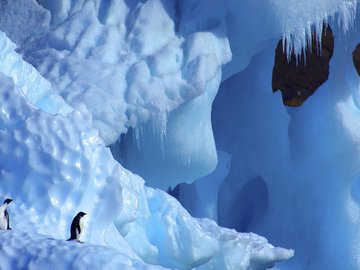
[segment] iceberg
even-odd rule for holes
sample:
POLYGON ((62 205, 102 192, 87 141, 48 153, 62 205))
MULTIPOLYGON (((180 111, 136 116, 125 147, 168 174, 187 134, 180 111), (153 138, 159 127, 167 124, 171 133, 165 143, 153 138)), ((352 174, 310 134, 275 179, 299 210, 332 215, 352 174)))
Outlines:
POLYGON ((0 99, 2 106, 0 113, 0 166, 1 185, 0 190, 1 197, 10 197, 15 199, 9 208, 12 231, 1 232, 2 243, 1 268, 21 269, 28 268, 44 269, 50 267, 57 269, 77 269, 80 265, 89 269, 126 267, 130 269, 171 269, 208 268, 245 268, 261 269, 293 256, 293 251, 272 246, 263 238, 254 234, 240 234, 233 230, 218 227, 214 221, 197 219, 190 216, 177 200, 162 190, 146 187, 142 178, 125 169, 117 162, 93 125, 92 116, 85 105, 80 103, 72 108, 55 92, 50 83, 16 53, 15 45, 2 33, 1 44, 5 44, 3 67, 0 76, 0 99), (69 243, 63 242, 69 237, 69 228, 72 217, 79 211, 86 212, 85 232, 82 237, 86 244, 69 243), (23 83, 30 72, 39 83, 32 87, 23 83), (238 251, 233 255, 228 257, 229 249, 238 251), (6 61, 7 57, 18 62, 6 61), (8 71, 7 66, 11 67, 12 73, 8 71))
POLYGON ((90 269, 269 269, 358 269, 359 181, 359 130, 358 126, 359 80, 351 55, 358 42, 358 35, 351 29, 358 24, 357 0, 305 1, 275 1, 163 0, 66 0, 57 2, 46 0, 0 1, 0 175, 0 196, 15 199, 9 208, 12 231, 0 231, 0 269, 76 269, 83 267, 90 269), (276 45, 280 44, 289 60, 293 57, 300 63, 308 46, 321 43, 324 23, 330 26, 335 38, 334 53, 329 63, 329 78, 298 108, 283 106, 280 93, 272 93, 272 76, 276 45), (78 211, 87 212, 82 243, 68 242, 70 221, 78 211))
MULTIPOLYGON (((208 264, 221 265, 228 261, 220 251, 222 246, 233 245, 229 242, 238 243, 239 251, 246 257, 240 262, 249 268, 251 264, 272 263, 292 256, 292 251, 272 247, 264 238, 254 235, 250 241, 248 235, 241 236, 234 231, 229 232, 218 227, 213 222, 194 219, 180 205, 174 198, 162 191, 145 187, 143 180, 125 169, 113 159, 110 151, 99 136, 97 130, 92 127, 91 115, 84 106, 79 106, 66 116, 47 112, 35 107, 21 89, 17 87, 12 79, 2 74, 1 78, 0 93, 2 108, 1 114, 0 151, 2 157, 0 165, 1 169, 1 195, 12 197, 14 201, 10 210, 13 232, 1 232, 2 242, 6 251, 2 258, 2 265, 14 267, 13 254, 20 248, 23 257, 17 268, 55 264, 53 256, 59 252, 66 252, 67 249, 76 250, 74 255, 65 256, 64 260, 76 270, 77 263, 70 261, 87 249, 102 252, 107 256, 113 256, 115 250, 119 250, 129 258, 138 260, 140 265, 146 262, 182 269, 208 264), (107 238, 113 249, 91 246, 68 246, 62 249, 57 246, 68 237, 70 222, 74 213, 83 209, 91 218, 86 222, 85 241, 94 245, 105 245, 107 238), (52 256, 36 256, 38 249, 48 252, 54 250, 52 256), (37 245, 39 240, 41 245, 34 250, 30 246, 37 245), (255 262, 249 261, 252 256, 256 258, 255 262), (113 221, 118 230, 113 230, 113 221), (262 253, 257 250, 268 250, 262 253), (40 235, 47 235, 50 239, 40 235), (21 249, 22 244, 26 249, 21 249)), ((93 265, 94 269, 104 259, 100 259, 93 265)), ((134 269, 148 269, 139 267, 134 269)))

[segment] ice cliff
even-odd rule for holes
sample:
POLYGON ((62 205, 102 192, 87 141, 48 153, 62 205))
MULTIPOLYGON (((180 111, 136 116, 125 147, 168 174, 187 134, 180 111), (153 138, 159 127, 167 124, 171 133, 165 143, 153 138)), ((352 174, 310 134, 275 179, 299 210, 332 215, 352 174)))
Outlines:
POLYGON ((296 256, 287 263, 279 265, 279 269, 338 269, 342 263, 348 269, 356 269, 356 227, 358 220, 357 188, 350 187, 358 172, 358 131, 356 123, 358 96, 358 80, 346 47, 356 43, 356 33, 348 32, 356 19, 357 1, 351 0, 306 1, 255 1, 155 0, 139 1, 117 0, 66 0, 62 1, 32 0, 0 1, 0 196, 15 199, 10 208, 12 232, 1 232, 1 269, 33 269, 77 269, 81 267, 115 269, 265 269, 292 258, 296 249, 296 256), (299 109, 285 108, 279 95, 272 93, 271 82, 276 44, 281 39, 285 54, 298 56, 310 44, 322 37, 323 23, 329 23, 337 38, 329 78, 299 109), (83 245, 62 241, 68 237, 71 218, 79 211, 88 212, 83 245), (171 192, 196 218, 192 217, 175 198, 163 191, 178 186, 171 192), (281 248, 269 244, 267 239, 252 232, 265 236, 281 248), (343 229, 345 236, 331 237, 343 229), (343 251, 331 257, 337 246, 343 251), (341 95, 333 89, 342 89, 341 95), (338 262, 344 256, 350 259, 338 262))

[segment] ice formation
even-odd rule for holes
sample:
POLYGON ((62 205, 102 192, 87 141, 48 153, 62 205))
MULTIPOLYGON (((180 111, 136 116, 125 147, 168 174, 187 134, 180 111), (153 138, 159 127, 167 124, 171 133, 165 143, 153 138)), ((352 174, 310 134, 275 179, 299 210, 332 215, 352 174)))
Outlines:
POLYGON ((2 33, 1 42, 4 46, 0 88, 0 96, 2 109, 0 115, 0 154, 1 196, 14 198, 10 210, 12 232, 2 232, 1 268, 47 268, 52 266, 56 269, 77 269, 78 265, 86 265, 96 270, 100 264, 108 270, 125 265, 132 269, 163 269, 160 265, 177 269, 202 268, 245 268, 262 269, 275 263, 290 258, 294 251, 274 247, 268 243, 266 239, 254 234, 240 234, 235 231, 218 227, 213 221, 196 219, 190 216, 175 199, 163 191, 145 187, 142 179, 123 168, 114 158, 94 127, 91 114, 83 104, 78 104, 72 109, 54 92, 49 83, 32 67, 21 59, 14 49, 14 44, 2 33), (72 217, 80 210, 89 213, 83 240, 88 243, 84 246, 62 242, 69 237, 69 227, 72 217), (24 83, 29 73, 38 83, 33 86, 24 83), (236 256, 228 256, 229 252, 236 252, 236 256), (20 249, 22 254, 20 260, 17 254, 20 249), (91 256, 98 252, 99 259, 91 256), (109 245, 107 248, 95 245, 109 245))
MULTIPOLYGON (((67 239, 70 220, 73 214, 80 210, 86 211, 90 217, 84 238, 90 243, 103 244, 105 231, 114 220, 122 234, 139 256, 151 263, 159 263, 180 269, 208 264, 223 268, 224 255, 219 250, 226 250, 227 245, 238 246, 239 254, 244 254, 245 258, 231 258, 230 263, 235 260, 234 265, 243 264, 243 267, 259 267, 291 256, 291 252, 268 245, 266 240, 257 236, 244 235, 218 228, 209 221, 202 221, 194 219, 181 207, 177 201, 162 191, 145 188, 142 180, 124 169, 113 159, 109 149, 105 147, 97 132, 91 125, 90 115, 85 108, 80 106, 67 116, 49 114, 34 107, 20 88, 16 87, 12 79, 2 74, 0 89, 3 107, 1 120, 1 156, 7 157, 1 160, 1 195, 15 198, 11 209, 13 230, 49 235, 58 239, 67 239)), ((19 245, 28 245, 30 236, 26 234, 18 235, 19 245)), ((24 265, 31 262, 35 252, 29 247, 29 258, 24 257, 24 265)), ((53 257, 38 258, 43 264, 52 263, 53 257)), ((44 250, 57 243, 44 241, 44 250)), ((119 249, 123 247, 116 240, 113 246, 119 249)), ((13 264, 9 255, 9 265, 13 264)))
POLYGON ((352 65, 351 52, 358 42, 356 32, 349 31, 356 16, 357 1, 353 0, 301 1, 290 0, 286 5, 282 1, 158 0, 68 0, 60 1, 38 0, 0 1, 0 172, 0 196, 15 199, 10 209, 12 231, 1 232, 0 268, 33 268, 75 269, 79 266, 112 269, 122 267, 130 269, 267 269, 294 256, 294 251, 271 245, 295 248, 296 257, 276 267, 283 269, 358 269, 358 234, 359 216, 358 167, 359 131, 357 123, 359 96, 359 79, 352 65), (303 106, 297 109, 284 108, 279 94, 271 94, 271 75, 276 43, 282 38, 287 52, 300 53, 309 42, 314 28, 319 37, 324 21, 331 25, 336 37, 334 56, 330 63, 330 77, 303 106), (88 212, 83 245, 63 241, 68 238, 70 221, 78 211, 88 212), (175 195, 196 218, 192 217, 174 198, 162 190, 148 187, 173 188, 180 183, 190 183, 199 178, 194 184, 175 188, 175 195), (221 228, 210 217, 220 224, 237 230, 221 228), (19 251, 23 252, 20 260, 14 260, 19 251))
POLYGON ((38 1, 49 10, 52 18, 49 28, 22 45, 19 49, 26 60, 32 64, 48 79, 71 106, 84 102, 92 114, 94 125, 107 145, 116 142, 121 134, 135 135, 136 144, 127 143, 129 149, 120 150, 121 153, 131 152, 135 155, 125 156, 127 168, 139 170, 144 177, 149 179, 147 184, 164 187, 173 186, 185 180, 189 181, 207 174, 215 168, 217 160, 214 140, 212 135, 210 117, 211 103, 217 91, 221 78, 221 66, 231 60, 231 53, 227 38, 217 38, 217 32, 209 31, 186 32, 179 29, 181 22, 175 19, 180 17, 181 8, 173 1, 150 0, 142 3, 121 1, 64 1, 56 6, 49 1, 38 1), (185 112, 198 116, 203 127, 194 140, 182 139, 187 130, 183 124, 185 112), (207 106, 207 111, 198 113, 194 107, 207 106), (177 177, 168 177, 172 171, 185 172, 177 177), (138 166, 139 157, 134 154, 138 151, 140 158, 145 166, 138 166), (167 115, 178 107, 180 112, 167 115), (151 139, 153 146, 149 148, 147 138, 151 139), (98 100, 107 100, 107 106, 98 100), (155 165, 158 169, 152 170, 155 165), (153 152, 151 156, 147 154, 153 152))
POLYGON ((54 269, 58 270, 79 269, 103 269, 114 270, 118 269, 135 270, 153 270, 166 269, 159 266, 155 266, 144 263, 137 259, 128 256, 108 247, 101 245, 92 245, 87 243, 80 245, 74 242, 65 242, 61 240, 47 237, 47 236, 35 233, 15 231, 9 231, 5 232, 0 232, 1 262, 0 269, 35 269, 39 270, 54 269))
MULTIPOLYGON (((230 157, 229 170, 220 181, 210 188, 211 175, 197 181, 190 186, 178 186, 178 197, 182 201, 190 197, 193 203, 183 202, 194 216, 217 218, 218 223, 223 226, 234 228, 240 231, 250 231, 259 233, 278 245, 292 244, 296 253, 295 257, 281 265, 278 269, 359 269, 358 245, 359 241, 359 156, 358 124, 359 108, 359 78, 354 67, 351 54, 360 40, 356 30, 349 30, 349 25, 339 24, 337 19, 344 22, 355 18, 356 2, 346 1, 326 1, 327 7, 322 6, 325 2, 319 4, 324 11, 336 2, 349 8, 327 19, 334 30, 335 40, 334 56, 330 63, 329 78, 304 105, 298 108, 286 108, 280 104, 281 95, 271 93, 271 77, 277 40, 267 40, 262 43, 262 48, 250 61, 244 69, 222 82, 213 106, 212 120, 217 150, 226 153, 230 157), (201 200, 209 191, 219 194, 211 205, 217 209, 216 213, 200 211, 210 204, 201 200), (237 217, 232 216, 233 209, 237 209, 237 217)), ((298 34, 299 42, 305 35, 306 31, 300 27, 293 35, 298 34)), ((313 12, 308 12, 303 16, 313 16, 313 12)), ((359 23, 358 14, 354 26, 359 23)), ((312 11, 319 10, 317 5, 312 11)), ((293 16, 301 21, 302 17, 293 16)), ((288 5, 289 9, 296 6, 288 5)))

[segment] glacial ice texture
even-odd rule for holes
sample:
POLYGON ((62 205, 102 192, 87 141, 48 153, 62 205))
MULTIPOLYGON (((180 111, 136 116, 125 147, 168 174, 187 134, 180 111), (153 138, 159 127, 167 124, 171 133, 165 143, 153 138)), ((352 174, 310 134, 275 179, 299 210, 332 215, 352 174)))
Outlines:
MULTIPOLYGON (((314 27, 320 36, 323 22, 337 19, 345 32, 355 17, 356 1, 342 0, 320 1, 319 5, 314 6, 312 1, 292 2, 288 5, 282 5, 280 1, 217 1, 174 1, 149 0, 145 1, 78 1, 66 0, 56 4, 52 1, 38 0, 43 8, 31 9, 38 19, 40 32, 22 43, 18 48, 24 58, 38 69, 52 84, 57 92, 72 106, 84 102, 93 117, 93 122, 106 145, 114 144, 112 151, 124 165, 147 179, 148 185, 164 188, 184 182, 190 182, 209 173, 215 169, 217 161, 215 143, 213 138, 209 113, 196 111, 202 105, 209 111, 221 81, 246 68, 252 56, 261 51, 268 40, 283 37, 288 53, 293 49, 298 54, 312 37, 311 31, 314 27), (198 129, 192 129, 192 133, 187 132, 193 121, 188 115, 197 116, 198 129), (49 20, 45 13, 51 14, 50 26, 45 27, 49 20)), ((12 28, 12 24, 1 27, 6 33, 12 28)), ((19 23, 21 31, 23 23, 19 23)))
POLYGON ((218 151, 227 153, 230 158, 227 172, 218 175, 223 176, 220 185, 209 186, 211 175, 196 181, 190 186, 181 185, 178 189, 179 199, 189 209, 190 213, 196 216, 217 218, 218 223, 222 226, 233 228, 239 231, 259 233, 277 245, 285 246, 290 244, 296 251, 294 258, 278 266, 279 269, 359 269, 358 233, 359 223, 359 127, 358 123, 359 111, 359 77, 352 62, 352 52, 360 40, 356 31, 344 34, 343 29, 332 23, 336 38, 334 56, 330 63, 329 79, 299 108, 284 107, 281 103, 281 95, 271 91, 271 79, 275 49, 277 41, 268 41, 261 52, 254 56, 247 67, 222 83, 213 106, 212 120, 215 139, 218 151), (203 201, 209 190, 218 195, 213 202, 203 201), (210 205, 215 211, 198 211, 210 205), (190 202, 183 202, 186 198, 192 198, 190 202))
MULTIPOLYGON (((258 232, 277 245, 296 249, 298 255, 280 268, 289 269, 357 269, 358 213, 357 183, 358 179, 358 78, 352 69, 348 48, 356 45, 356 33, 347 33, 356 14, 357 0, 310 1, 290 1, 286 6, 280 1, 181 1, 169 0, 125 1, 75 0, 55 1, 16 0, 0 2, 3 17, 0 21, 0 61, 1 91, 0 156, 0 172, 1 180, 0 195, 15 198, 11 209, 13 234, 2 234, 5 242, 12 236, 29 246, 29 231, 55 238, 46 240, 36 236, 45 252, 68 237, 68 226, 75 212, 82 210, 89 214, 84 239, 89 245, 107 245, 129 258, 129 267, 150 267, 150 263, 181 269, 263 269, 293 256, 293 251, 274 247, 264 238, 252 233, 242 233, 218 227, 212 220, 192 218, 175 199, 160 190, 146 187, 140 173, 148 185, 165 188, 206 176, 193 186, 201 195, 188 200, 192 185, 184 192, 180 188, 179 199, 188 199, 187 208, 196 215, 214 218, 221 224, 242 231, 258 232), (288 51, 300 52, 308 42, 313 27, 319 33, 324 21, 329 22, 340 40, 332 62, 330 78, 300 110, 284 109, 278 96, 271 93, 271 72, 275 40, 282 38, 288 51), (15 19, 25 14, 29 20, 15 19), (213 100, 214 108, 212 121, 210 117, 213 100)), ((35 255, 30 248, 24 256, 24 264, 35 255)), ((6 252, 10 266, 14 248, 6 252)), ((83 246, 75 251, 81 254, 83 246)))
MULTIPOLYGON (((256 235, 241 235, 233 231, 219 228, 214 222, 197 220, 191 217, 174 198, 162 191, 144 187, 142 179, 125 170, 114 159, 91 124, 91 117, 84 106, 80 106, 66 116, 49 114, 34 107, 21 90, 15 86, 13 79, 1 74, 0 94, 2 109, 0 116, 1 123, 0 138, 0 155, 7 158, 1 159, 1 196, 14 198, 14 202, 11 206, 11 226, 16 233, 2 232, 3 245, 9 245, 2 256, 2 265, 14 266, 12 254, 22 250, 23 257, 16 267, 25 267, 34 263, 55 264, 53 255, 73 247, 65 246, 62 250, 58 245, 68 237, 69 227, 73 214, 81 210, 88 213, 89 219, 86 223, 84 240, 91 244, 105 244, 105 239, 109 239, 110 245, 141 265, 145 262, 181 269, 206 265, 224 268, 228 262, 235 267, 262 267, 292 257, 292 251, 274 247, 268 244, 266 240, 256 235), (35 250, 30 248, 35 240, 42 243, 37 249, 43 250, 41 254, 47 254, 49 248, 55 252, 51 257, 37 256, 35 250), (230 258, 225 258, 228 245, 237 247, 239 253, 230 258), (49 240, 36 236, 29 236, 30 233, 51 236, 49 240), (114 221, 120 232, 109 229, 114 221), (12 236, 19 241, 13 248, 12 236), (244 258, 239 258, 239 254, 243 254, 244 258), (23 244, 27 248, 21 250, 23 244)), ((75 250, 73 255, 68 254, 64 259, 66 263, 86 250, 87 246, 75 250)), ((105 256, 113 256, 114 251, 99 248, 105 252, 105 256)), ((96 250, 96 246, 88 246, 89 250, 96 250)))
POLYGON ((1 181, 0 192, 1 197, 10 197, 14 199, 10 209, 12 231, 1 232, 2 242, 1 267, 18 269, 31 268, 77 269, 78 265, 88 266, 92 269, 97 269, 100 265, 109 269, 124 267, 131 269, 163 269, 162 265, 166 267, 181 269, 197 268, 246 269, 263 269, 293 256, 293 251, 274 247, 264 238, 254 234, 240 234, 233 230, 218 227, 213 220, 199 220, 191 217, 178 201, 163 191, 146 187, 142 178, 125 169, 116 161, 93 125, 92 116, 84 103, 73 104, 72 108, 57 94, 53 92, 51 84, 15 52, 15 45, 2 33, 0 37, 1 44, 4 48, 0 76, 0 176, 1 181), (70 222, 78 211, 86 212, 86 229, 82 238, 85 244, 63 242, 68 238, 70 222), (33 83, 32 78, 37 82, 29 85, 25 82, 33 83))

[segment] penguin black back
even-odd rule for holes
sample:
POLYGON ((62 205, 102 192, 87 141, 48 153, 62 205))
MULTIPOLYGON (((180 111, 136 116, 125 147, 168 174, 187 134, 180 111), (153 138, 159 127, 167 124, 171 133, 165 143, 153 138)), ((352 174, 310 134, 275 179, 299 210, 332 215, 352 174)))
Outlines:
POLYGON ((79 241, 79 238, 81 233, 83 229, 81 225, 82 224, 80 220, 87 214, 83 212, 79 212, 73 219, 71 224, 70 233, 70 238, 66 241, 75 240, 79 241))

